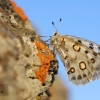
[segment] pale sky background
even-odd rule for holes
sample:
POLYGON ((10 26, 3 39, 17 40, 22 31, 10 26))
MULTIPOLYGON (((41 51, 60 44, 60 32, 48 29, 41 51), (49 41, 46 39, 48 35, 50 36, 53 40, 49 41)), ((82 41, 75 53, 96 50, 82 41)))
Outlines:
MULTIPOLYGON (((52 36, 55 30, 51 23, 53 21, 55 22, 55 26, 58 27, 59 23, 59 19, 62 18, 62 22, 60 26, 60 32, 59 30, 60 35, 64 35, 67 34, 83 38, 93 41, 99 44, 100 44, 100 0, 15 0, 19 6, 23 8, 26 14, 35 27, 38 29, 39 34, 41 34, 43 36, 52 36)), ((67 77, 65 69, 59 58, 59 75, 63 83, 70 91, 70 100, 100 100, 100 80, 95 81, 90 83, 85 86, 76 86, 72 84, 68 81, 68 77, 67 77)))

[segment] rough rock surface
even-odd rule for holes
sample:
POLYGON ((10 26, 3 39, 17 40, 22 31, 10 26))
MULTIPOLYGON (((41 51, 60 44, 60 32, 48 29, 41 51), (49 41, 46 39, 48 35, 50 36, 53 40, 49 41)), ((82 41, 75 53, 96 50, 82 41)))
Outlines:
POLYGON ((44 100, 48 98, 48 94, 47 93, 48 89, 52 84, 54 80, 54 75, 57 74, 58 67, 58 63, 54 54, 52 53, 47 44, 42 41, 39 36, 35 33, 33 28, 27 17, 24 14, 24 13, 21 8, 16 6, 15 2, 14 2, 11 0, 0 0, 0 100, 44 100))

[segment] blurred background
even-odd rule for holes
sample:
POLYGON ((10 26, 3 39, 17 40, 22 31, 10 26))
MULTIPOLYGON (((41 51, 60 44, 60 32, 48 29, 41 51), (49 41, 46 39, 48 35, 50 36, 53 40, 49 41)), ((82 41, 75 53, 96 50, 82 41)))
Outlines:
MULTIPOLYGON (((55 28, 51 25, 52 21, 54 22, 56 27, 58 28, 59 24, 59 19, 62 18, 62 22, 60 26, 60 30, 59 31, 60 35, 64 35, 67 34, 83 38, 90 40, 99 44, 100 44, 100 0, 14 0, 17 4, 17 6, 20 6, 24 11, 33 25, 37 32, 39 34, 42 36, 52 36, 55 31, 55 28)), ((69 91, 64 93, 68 93, 66 100, 100 100, 100 80, 92 82, 84 86, 76 86, 70 83, 67 76, 66 71, 59 57, 58 56, 59 66, 59 70, 58 75, 62 83, 65 90, 67 90, 69 91)), ((61 90, 58 91, 61 92, 61 90)))

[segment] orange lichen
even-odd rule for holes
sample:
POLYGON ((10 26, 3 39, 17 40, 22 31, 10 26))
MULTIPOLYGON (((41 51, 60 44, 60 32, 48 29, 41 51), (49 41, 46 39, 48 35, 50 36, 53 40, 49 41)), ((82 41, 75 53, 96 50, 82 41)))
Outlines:
POLYGON ((47 51, 45 52, 50 52, 50 49, 42 43, 40 42, 35 42, 36 46, 37 46, 38 50, 42 50, 47 51), (43 49, 43 48, 44 48, 45 49, 43 49))
POLYGON ((38 56, 41 62, 41 66, 39 68, 36 72, 36 77, 43 83, 45 81, 46 77, 47 73, 48 75, 48 70, 50 66, 50 61, 52 61, 54 59, 53 56, 50 51, 49 48, 42 43, 40 42, 35 42, 36 46, 37 46, 38 52, 37 56, 38 56), (42 53, 42 51, 43 51, 43 52, 42 53))
POLYGON ((42 49, 45 47, 43 43, 39 42, 35 42, 35 43, 37 47, 37 48, 42 49))
POLYGON ((41 62, 42 65, 44 62, 44 58, 45 58, 43 54, 42 53, 38 53, 37 55, 39 58, 41 62))
POLYGON ((19 7, 18 7, 14 1, 10 0, 10 1, 15 12, 20 16, 23 21, 29 20, 28 19, 26 15, 25 15, 23 10, 19 7))

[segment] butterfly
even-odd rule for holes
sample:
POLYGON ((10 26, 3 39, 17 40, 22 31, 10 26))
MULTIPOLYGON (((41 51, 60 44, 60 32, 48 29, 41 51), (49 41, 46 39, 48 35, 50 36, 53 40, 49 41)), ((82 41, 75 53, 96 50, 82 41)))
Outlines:
POLYGON ((70 82, 76 85, 84 85, 94 80, 96 80, 100 79, 100 45, 97 44, 88 40, 81 38, 73 36, 68 35, 62 36, 59 35, 58 32, 55 32, 53 36, 50 40, 50 44, 52 47, 54 52, 55 52, 56 54, 57 52, 60 57, 66 69, 68 77, 70 82))

